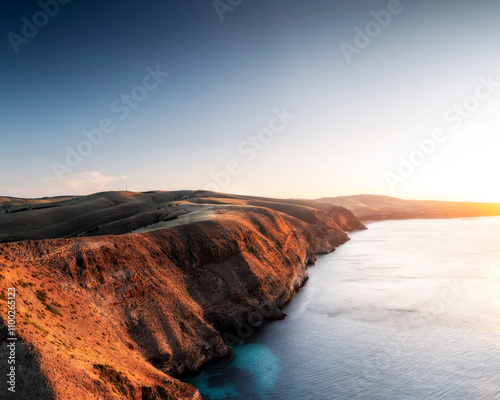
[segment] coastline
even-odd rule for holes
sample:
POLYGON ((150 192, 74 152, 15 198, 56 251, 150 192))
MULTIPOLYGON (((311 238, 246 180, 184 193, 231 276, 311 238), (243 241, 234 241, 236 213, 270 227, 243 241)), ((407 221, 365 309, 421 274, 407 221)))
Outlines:
POLYGON ((353 233, 351 242, 339 247, 333 254, 318 258, 317 267, 309 271, 310 279, 305 289, 299 292, 285 311, 289 315, 286 320, 270 324, 258 332, 235 351, 237 357, 209 367, 201 375, 186 380, 198 387, 204 397, 233 399, 242 398, 284 398, 292 400, 306 398, 383 398, 392 393, 393 397, 435 398, 444 393, 451 398, 470 398, 483 393, 475 384, 478 378, 465 367, 480 359, 477 369, 482 369, 490 399, 496 393, 498 373, 487 368, 488 353, 498 361, 499 352, 483 353, 485 347, 494 350, 494 327, 498 320, 496 311, 489 320, 483 306, 491 311, 499 307, 488 300, 497 296, 498 278, 498 249, 494 238, 498 236, 499 216, 472 221, 444 220, 387 221, 369 227, 368 231, 353 233), (469 384, 460 386, 453 385, 456 368, 447 369, 447 359, 456 356, 462 378, 469 384), (464 339, 463 329, 471 334, 486 338, 481 351, 477 342, 464 339), (479 296, 482 300, 474 303, 477 309, 467 309, 470 296, 479 296), (436 371, 432 378, 433 385, 426 385, 428 370, 436 371), (433 351, 443 351, 443 356, 435 361, 432 357, 433 351), (461 340, 468 353, 461 352, 456 342, 461 340), (384 363, 375 363, 378 354, 384 354, 384 363), (421 377, 408 386, 408 382, 414 376, 421 377), (395 377, 394 381, 386 382, 387 375, 395 377), (441 370, 447 379, 440 382, 441 370), (428 346, 422 345, 422 333, 428 346), (456 263, 456 254, 461 254, 460 261, 456 263), (443 337, 443 329, 450 334, 443 337))
POLYGON ((96 398, 116 399, 116 392, 123 399, 157 399, 168 396, 178 399, 200 399, 197 389, 175 378, 196 373, 212 362, 231 355, 231 345, 245 339, 268 321, 284 319, 283 309, 308 279, 307 267, 315 263, 317 255, 329 253, 350 239, 345 233, 367 228, 353 213, 344 207, 307 200, 285 200, 204 192, 181 191, 143 193, 113 192, 63 200, 57 207, 44 207, 4 214, 3 224, 7 226, 29 220, 36 224, 51 217, 56 228, 42 231, 46 239, 31 240, 41 234, 38 228, 25 231, 26 240, 0 243, 0 290, 5 291, 14 286, 19 295, 18 314, 20 344, 28 349, 24 363, 19 364, 19 376, 34 376, 23 395, 33 398, 33 393, 44 399, 65 398, 69 393, 83 400, 96 398), (74 214, 74 220, 60 216, 74 214))
MULTIPOLYGON (((289 207, 289 214, 263 206, 261 199, 258 205, 237 204, 219 205, 201 220, 139 233, 16 242, 0 244, 0 261, 2 268, 1 290, 16 286, 21 300, 18 304, 19 336, 34 355, 19 365, 19 376, 33 370, 40 370, 39 378, 19 387, 22 396, 32 396, 36 386, 45 381, 46 398, 67 398, 69 393, 82 399, 107 398, 146 399, 155 399, 167 395, 180 399, 197 399, 200 393, 194 388, 173 377, 195 372, 212 361, 230 355, 232 350, 224 341, 244 337, 251 326, 260 327, 265 321, 285 318, 282 310, 308 278, 307 266, 316 262, 316 254, 327 254, 349 239, 340 227, 356 229, 364 226, 347 210, 333 206, 315 208, 279 202, 275 208, 289 207)), ((219 200, 204 200, 212 205, 219 200)))

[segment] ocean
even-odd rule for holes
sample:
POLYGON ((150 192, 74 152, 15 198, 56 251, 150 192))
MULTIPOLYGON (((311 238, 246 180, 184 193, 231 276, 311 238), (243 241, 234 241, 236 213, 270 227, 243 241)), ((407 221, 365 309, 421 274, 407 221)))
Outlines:
POLYGON ((199 389, 205 400, 255 400, 414 399, 500 399, 500 217, 475 219, 385 221, 368 224, 368 230, 350 233, 351 241, 339 247, 334 253, 319 257, 316 265, 309 268, 310 279, 285 310, 288 316, 285 320, 268 323, 241 344, 235 347, 235 355, 208 367, 195 377, 184 379, 199 389))

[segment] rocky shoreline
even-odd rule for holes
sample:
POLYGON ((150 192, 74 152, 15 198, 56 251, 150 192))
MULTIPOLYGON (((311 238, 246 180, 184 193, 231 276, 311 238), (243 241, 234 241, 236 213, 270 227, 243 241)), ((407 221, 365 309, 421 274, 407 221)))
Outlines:
MULTIPOLYGON (((135 233, 120 234, 116 230, 126 229, 115 220, 97 230, 115 230, 115 234, 59 239, 33 240, 0 244, 0 287, 3 293, 15 286, 19 295, 17 333, 26 350, 18 359, 19 398, 61 399, 201 399, 198 390, 174 377, 196 372, 208 363, 231 354, 230 344, 242 339, 266 320, 284 318, 282 310, 308 278, 306 267, 316 261, 315 255, 333 251, 335 247, 349 240, 345 232, 365 228, 347 209, 309 201, 289 201, 191 192, 188 197, 174 203, 162 204, 170 213, 152 224, 133 227, 135 233)), ((0 301, 2 308, 2 352, 6 342, 4 304, 0 301)))

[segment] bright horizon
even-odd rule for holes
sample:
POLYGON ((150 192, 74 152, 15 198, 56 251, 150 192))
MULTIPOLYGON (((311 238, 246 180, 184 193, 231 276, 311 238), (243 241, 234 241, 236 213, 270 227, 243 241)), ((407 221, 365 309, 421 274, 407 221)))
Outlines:
POLYGON ((494 177, 500 170, 500 114, 500 54, 494 51, 500 38, 497 22, 500 4, 493 1, 463 2, 359 1, 347 3, 326 1, 242 1, 236 6, 215 7, 213 1, 156 2, 148 0, 139 7, 127 3, 90 5, 73 2, 58 6, 30 38, 30 26, 46 11, 38 4, 6 4, 0 17, 4 33, 0 46, 2 82, 0 130, 2 136, 0 196, 31 198, 88 194, 104 191, 192 190, 209 189, 222 192, 284 198, 314 198, 344 196, 362 193, 420 200, 500 202, 500 189, 494 177))
MULTIPOLYGON (((405 198, 383 195, 375 195, 371 193, 361 193, 357 194, 354 194, 316 197, 281 197, 284 200, 317 200, 325 198, 332 198, 364 196, 373 196, 388 197, 402 200, 417 201, 440 201, 452 203, 454 202, 461 203, 493 204, 500 204, 499 202, 477 201, 451 200, 447 200, 427 198, 418 199, 416 198, 405 198)), ((38 200, 54 198, 89 196, 101 193, 118 192, 128 192, 136 194, 146 193, 152 191, 163 192, 167 192, 170 190, 163 190, 159 189, 157 190, 135 191, 122 189, 124 190, 115 190, 76 194, 59 195, 53 196, 31 197, 24 198, 22 197, 0 195, 0 199, 2 197, 27 200, 38 200)), ((268 195, 259 195, 252 193, 217 192, 223 195, 233 196, 251 196, 267 198, 275 198, 280 199, 280 197, 266 196, 268 195)), ((201 189, 176 189, 170 191, 180 191, 184 190, 189 191, 196 191, 201 189)))

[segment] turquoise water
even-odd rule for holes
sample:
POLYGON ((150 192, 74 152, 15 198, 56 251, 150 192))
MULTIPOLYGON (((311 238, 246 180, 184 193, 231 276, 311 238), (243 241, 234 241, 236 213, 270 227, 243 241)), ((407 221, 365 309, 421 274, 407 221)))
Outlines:
POLYGON ((318 264, 309 269, 310 279, 285 311, 288 315, 286 320, 269 323, 235 348, 235 356, 212 365, 197 376, 187 380, 199 389, 205 400, 313 399, 317 400, 352 399, 500 399, 500 218, 475 219, 392 221, 369 224, 369 230, 350 234, 352 240, 330 255, 320 257, 318 264))

